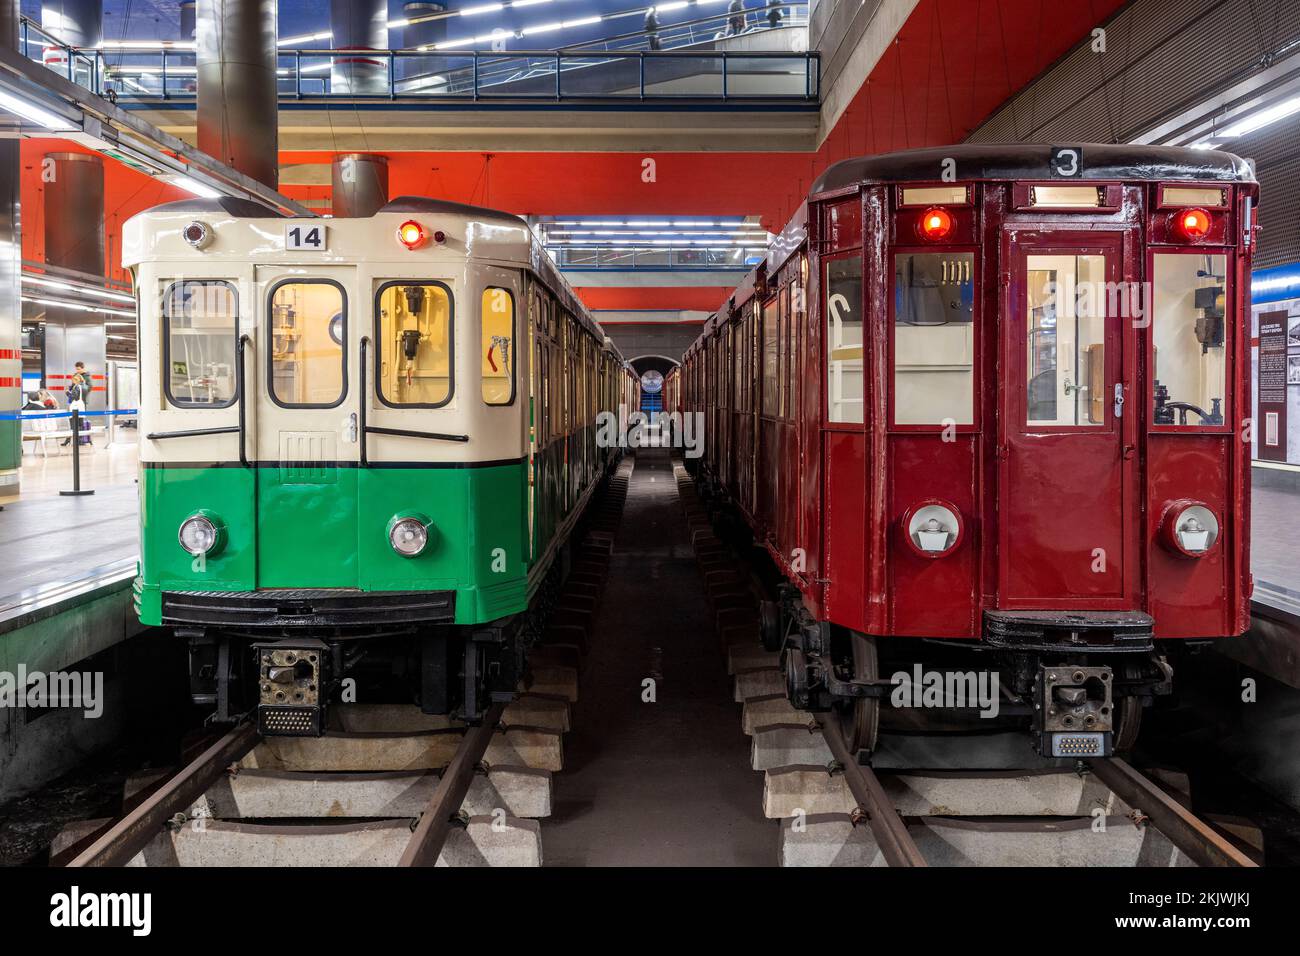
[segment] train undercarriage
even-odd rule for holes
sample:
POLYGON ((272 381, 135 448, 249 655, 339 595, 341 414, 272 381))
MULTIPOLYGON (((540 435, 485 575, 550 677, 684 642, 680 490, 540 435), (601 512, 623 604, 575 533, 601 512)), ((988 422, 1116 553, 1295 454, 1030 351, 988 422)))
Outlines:
POLYGON ((1105 757, 1130 750, 1137 739, 1144 709, 1172 691, 1172 669, 1166 656, 1151 645, 1098 652, 1063 643, 1001 648, 986 641, 874 637, 810 619, 800 606, 779 612, 775 629, 765 622, 764 641, 769 650, 780 650, 788 697, 798 709, 834 714, 841 722, 847 744, 858 752, 875 750, 882 724, 904 732, 1028 730, 1035 752, 1048 757, 1105 757))
POLYGON ((755 546, 748 527, 720 487, 705 479, 702 484, 720 532, 739 552, 752 556, 755 575, 772 598, 763 602, 760 627, 765 648, 779 654, 789 700, 797 709, 833 715, 840 722, 849 748, 868 757, 877 745, 882 725, 901 732, 1027 731, 1034 751, 1045 757, 1106 757, 1130 751, 1138 738, 1144 711, 1173 691, 1171 651, 1194 652, 1207 642, 1179 642, 1177 649, 1159 647, 1153 637, 1154 619, 1142 612, 1036 611, 986 611, 981 640, 866 635, 814 618, 804 606, 800 593, 781 573, 764 548, 755 546))
MULTIPOLYGON (((328 708, 334 703, 417 704, 425 714, 447 715, 473 725, 493 703, 513 700, 523 674, 527 650, 537 641, 561 583, 563 561, 556 562, 526 611, 485 624, 470 626, 439 622, 400 623, 394 620, 342 625, 326 605, 335 595, 325 591, 297 591, 292 599, 264 592, 241 595, 244 608, 269 600, 274 604, 276 621, 243 627, 218 624, 174 626, 175 634, 189 641, 191 699, 197 706, 212 707, 214 722, 233 722, 254 711, 259 732, 265 735, 319 736, 328 729, 328 708), (282 623, 310 617, 311 623, 282 623)), ((348 615, 353 619, 365 596, 354 593, 348 597, 348 615)), ((393 600, 428 601, 429 592, 414 592, 393 600)))

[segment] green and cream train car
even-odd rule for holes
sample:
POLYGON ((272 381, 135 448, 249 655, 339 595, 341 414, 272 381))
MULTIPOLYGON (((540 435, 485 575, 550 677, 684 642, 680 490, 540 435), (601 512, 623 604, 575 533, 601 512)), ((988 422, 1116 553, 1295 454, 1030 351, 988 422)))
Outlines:
POLYGON ((417 701, 425 712, 475 716, 516 687, 524 652, 563 570, 573 528, 619 452, 597 436, 600 417, 634 401, 635 377, 517 216, 423 198, 399 198, 366 219, 290 219, 238 199, 194 200, 163 205, 133 217, 124 227, 123 260, 134 276, 139 315, 141 556, 134 598, 143 624, 169 627, 189 641, 192 694, 227 720, 256 708, 259 728, 268 733, 321 734, 327 703, 344 689, 360 700, 417 701))

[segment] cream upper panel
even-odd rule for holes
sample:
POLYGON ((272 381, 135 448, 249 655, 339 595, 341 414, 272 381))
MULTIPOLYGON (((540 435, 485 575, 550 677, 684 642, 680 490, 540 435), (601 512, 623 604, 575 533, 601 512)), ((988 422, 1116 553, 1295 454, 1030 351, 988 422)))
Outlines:
MULTIPOLYGON (((140 300, 143 461, 231 461, 239 458, 239 436, 228 433, 147 439, 147 435, 201 429, 232 429, 239 422, 239 406, 187 408, 167 399, 167 384, 175 396, 205 358, 201 349, 183 355, 175 342, 190 347, 190 339, 163 336, 163 298, 174 284, 187 280, 228 281, 238 304, 237 332, 250 338, 246 363, 245 454, 252 460, 275 459, 282 433, 335 433, 328 445, 340 461, 358 458, 360 450, 353 421, 364 415, 369 426, 469 436, 467 443, 378 434, 369 435, 366 446, 371 461, 454 462, 513 459, 524 454, 528 402, 525 370, 516 369, 517 393, 513 404, 492 407, 482 399, 482 290, 494 287, 507 289, 515 305, 516 357, 525 333, 523 270, 532 254, 531 237, 522 223, 396 212, 362 220, 247 219, 215 211, 162 211, 135 216, 124 229, 124 262, 136 269, 140 300), (388 370, 392 357, 376 312, 376 299, 385 283, 438 283, 450 296, 452 333, 439 362, 456 370, 455 388, 441 408, 394 407, 377 396, 376 367, 388 370), (321 280, 337 283, 347 310, 340 346, 343 367, 328 368, 329 356, 314 365, 310 394, 338 393, 340 375, 347 385, 342 400, 329 409, 287 408, 273 399, 292 397, 295 371, 277 357, 287 352, 283 322, 275 317, 276 304, 301 310, 333 292, 319 287, 287 288, 283 284, 321 280), (286 249, 289 228, 325 229, 322 251, 286 249), (419 220, 429 238, 422 247, 409 251, 397 241, 397 227, 409 218, 419 220), (210 229, 210 241, 196 250, 181 233, 195 220, 210 229), (370 340, 363 399, 360 359, 362 337, 370 340)), ((331 349, 325 338, 304 327, 296 347, 312 355, 331 349)), ((235 373, 225 355, 202 378, 219 384, 235 373)))
POLYGON ((123 227, 123 266, 132 267, 145 261, 158 259, 206 262, 229 260, 239 262, 344 264, 362 262, 391 262, 409 266, 412 262, 448 260, 470 257, 530 264, 534 253, 531 235, 523 221, 507 216, 483 219, 451 214, 386 212, 365 219, 323 219, 241 218, 216 208, 201 210, 172 210, 164 207, 133 216, 123 227), (408 220, 416 220, 424 229, 427 237, 421 246, 408 250, 397 238, 398 227, 408 220), (313 229, 324 230, 323 247, 288 248, 290 232, 296 228, 304 234, 313 229), (195 248, 183 237, 184 228, 197 221, 208 227, 210 237, 202 248, 195 248), (438 231, 445 235, 442 243, 434 240, 438 231))

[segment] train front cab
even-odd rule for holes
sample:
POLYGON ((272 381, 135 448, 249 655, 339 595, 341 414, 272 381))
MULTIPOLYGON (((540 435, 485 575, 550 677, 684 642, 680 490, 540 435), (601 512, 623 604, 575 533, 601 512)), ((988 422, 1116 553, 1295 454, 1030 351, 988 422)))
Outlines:
MULTIPOLYGON (((875 637, 975 639, 994 652, 1003 680, 1034 717, 1037 746, 1053 755, 1106 755, 1133 742, 1143 704, 1168 688, 1170 643, 1240 634, 1247 627, 1249 450, 1246 326, 1253 186, 1246 175, 1221 181, 1017 181, 882 183, 847 189, 815 204, 820 305, 825 406, 822 589, 804 588, 825 603, 814 612, 854 633, 850 677, 875 679, 880 664, 875 637)), ((870 702, 853 697, 857 727, 874 740, 874 721, 862 718, 870 702)), ((837 683, 838 693, 855 694, 851 680, 837 683)))
POLYGON ((575 319, 576 308, 529 270, 531 236, 515 217, 430 201, 407 199, 363 220, 276 221, 262 213, 193 201, 161 207, 128 222, 123 260, 137 272, 142 360, 160 373, 141 375, 141 563, 135 587, 137 612, 144 624, 168 626, 190 641, 193 696, 227 720, 255 703, 264 732, 321 733, 327 700, 345 675, 420 702, 427 713, 479 714, 493 694, 511 694, 517 684, 524 612, 548 580, 558 552, 613 453, 595 445, 595 411, 614 408, 626 385, 617 350, 575 319), (290 249, 294 225, 323 234, 321 248, 290 249))

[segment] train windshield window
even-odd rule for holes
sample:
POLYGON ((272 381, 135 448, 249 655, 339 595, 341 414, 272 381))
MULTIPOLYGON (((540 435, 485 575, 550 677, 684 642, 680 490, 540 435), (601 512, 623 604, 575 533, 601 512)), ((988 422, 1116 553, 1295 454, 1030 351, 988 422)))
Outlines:
POLYGON ((284 406, 307 407, 331 407, 340 403, 345 393, 345 354, 342 342, 346 325, 345 297, 342 288, 331 280, 282 282, 272 288, 270 306, 270 389, 273 400, 284 406))
POLYGON ((959 253, 908 253, 896 255, 894 299, 894 424, 920 425, 974 424, 974 308, 973 253, 959 253))
POLYGON ((383 403, 392 406, 438 407, 446 404, 451 398, 453 386, 453 323, 451 294, 445 285, 434 282, 394 281, 380 287, 377 306, 377 336, 379 343, 376 356, 378 393, 383 403))
POLYGON ((173 406, 197 408, 220 408, 232 405, 236 397, 238 299, 234 286, 225 280, 175 282, 169 286, 163 296, 163 338, 167 351, 165 358, 168 375, 163 379, 168 400, 173 406))
POLYGON ((482 398, 487 405, 510 405, 514 399, 515 378, 514 323, 514 298, 509 290, 497 287, 488 287, 484 290, 481 304, 482 346, 482 398))
POLYGON ((1154 255, 1152 307, 1152 326, 1154 350, 1154 403, 1153 424, 1183 426, 1223 425, 1226 378, 1225 319, 1226 257, 1222 255, 1167 253, 1154 255))
POLYGON ((1105 349, 1105 257, 1101 255, 1037 254, 1027 256, 1026 289, 1026 347, 1027 424, 1043 426, 1095 426, 1105 424, 1107 403, 1105 349))
POLYGON ((829 344, 827 363, 828 387, 828 422, 863 423, 863 341, 862 291, 863 281, 861 254, 856 252, 845 257, 832 259, 826 263, 826 292, 827 340, 829 344))

